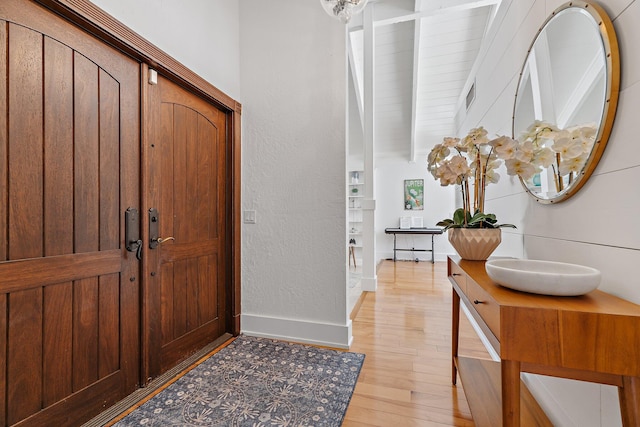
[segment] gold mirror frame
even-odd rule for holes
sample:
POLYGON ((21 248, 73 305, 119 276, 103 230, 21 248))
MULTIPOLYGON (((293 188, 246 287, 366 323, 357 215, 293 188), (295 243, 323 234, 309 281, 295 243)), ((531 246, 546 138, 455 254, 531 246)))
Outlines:
POLYGON ((520 178, 521 183, 528 193, 540 203, 545 204, 555 204, 566 200, 578 192, 594 171, 605 149, 612 129, 618 102, 620 78, 620 62, 618 44, 613 25, 605 10, 597 4, 579 1, 571 1, 557 8, 545 21, 538 31, 531 44, 521 70, 516 91, 512 119, 512 134, 513 138, 517 137, 515 128, 516 110, 518 103, 518 96, 529 57, 534 46, 540 35, 554 18, 562 11, 569 8, 581 8, 589 14, 597 25, 603 43, 606 66, 606 79, 605 101, 594 145, 580 173, 577 177, 569 186, 552 197, 545 198, 533 192, 524 180, 520 178))

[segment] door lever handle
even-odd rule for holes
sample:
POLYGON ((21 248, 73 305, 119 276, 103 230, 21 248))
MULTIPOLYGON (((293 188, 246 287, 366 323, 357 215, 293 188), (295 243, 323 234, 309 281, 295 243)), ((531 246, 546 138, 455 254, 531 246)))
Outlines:
POLYGON ((159 228, 160 230, 159 221, 160 220, 158 210, 154 208, 150 208, 148 213, 149 217, 149 249, 157 249, 158 245, 164 242, 171 240, 175 240, 175 237, 167 237, 165 238, 159 237, 159 228))

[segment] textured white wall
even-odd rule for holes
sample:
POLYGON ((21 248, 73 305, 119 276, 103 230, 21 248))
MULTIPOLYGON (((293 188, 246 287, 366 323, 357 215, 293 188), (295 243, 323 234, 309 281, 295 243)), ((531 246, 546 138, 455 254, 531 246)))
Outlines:
POLYGON ((90 0, 95 4, 186 66, 225 93, 240 102, 239 55, 239 2, 224 0, 190 0, 186 1, 164 0, 90 0))
POLYGON ((243 209, 257 210, 257 224, 243 227, 243 246, 242 329, 247 333, 343 346, 349 345, 351 337, 350 321, 347 314, 346 271, 346 62, 344 25, 328 16, 316 0, 243 0, 240 4, 241 34, 241 74, 243 106, 243 209))
MULTIPOLYGON (((614 22, 619 42, 622 67, 621 91, 617 115, 610 141, 595 173, 577 195, 563 203, 553 206, 539 204, 525 193, 518 181, 508 178, 489 188, 487 210, 495 212, 501 221, 517 223, 512 239, 519 233, 524 253, 515 247, 507 254, 537 259, 546 259, 590 265, 601 270, 603 279, 600 289, 640 304, 640 289, 636 278, 637 265, 640 261, 640 225, 636 219, 640 201, 637 183, 640 179, 640 145, 634 136, 637 124, 637 112, 640 107, 640 62, 635 44, 639 38, 640 4, 631 0, 600 1, 614 22)), ((497 32, 481 62, 476 75, 477 98, 461 126, 461 133, 481 123, 492 132, 509 134, 512 105, 520 69, 530 43, 539 27, 553 10, 562 4, 561 0, 510 0, 503 3, 506 13, 498 16, 497 32)), ((555 425, 588 427, 621 425, 615 388, 546 377, 528 376, 533 391, 551 416, 555 425)))

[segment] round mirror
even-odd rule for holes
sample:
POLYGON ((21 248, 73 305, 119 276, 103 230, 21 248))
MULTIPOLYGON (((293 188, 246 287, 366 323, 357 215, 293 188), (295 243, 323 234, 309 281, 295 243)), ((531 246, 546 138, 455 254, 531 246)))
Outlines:
POLYGON ((574 1, 557 8, 539 30, 529 50, 520 75, 513 111, 513 137, 534 151, 532 163, 536 171, 521 180, 528 193, 541 203, 555 203, 565 200, 577 192, 584 184, 595 168, 606 146, 614 120, 618 97, 620 69, 617 41, 612 23, 604 10, 596 4, 574 1))

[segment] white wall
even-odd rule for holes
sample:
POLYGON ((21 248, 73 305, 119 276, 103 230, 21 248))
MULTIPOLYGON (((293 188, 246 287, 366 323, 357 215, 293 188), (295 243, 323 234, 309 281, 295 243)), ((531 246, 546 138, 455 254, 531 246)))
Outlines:
POLYGON ((241 36, 241 72, 243 107, 243 209, 257 210, 257 224, 243 227, 243 245, 242 330, 248 333, 346 347, 351 341, 351 323, 347 315, 346 224, 346 77, 345 26, 327 15, 316 0, 244 0, 240 2, 241 36))
MULTIPOLYGON (((426 170, 426 157, 419 155, 419 162, 411 163, 405 158, 377 157, 375 174, 376 184, 376 227, 377 259, 393 258, 393 236, 384 233, 384 229, 390 227, 398 227, 400 216, 412 216, 423 217, 424 227, 433 227, 438 221, 452 215, 454 208, 454 192, 440 186, 426 170), (423 179, 425 184, 424 197, 424 210, 404 210, 404 183, 405 179, 423 179)), ((406 235, 397 235, 397 248, 412 248, 429 249, 431 244, 431 236, 425 235, 418 236, 406 235)), ((448 242, 446 234, 434 236, 434 252, 436 260, 442 261, 446 260, 446 253, 453 253, 453 249, 448 242)), ((397 252, 397 258, 403 260, 431 260, 431 254, 427 252, 397 252)))
POLYGON ((239 2, 224 0, 197 0, 181 1, 159 0, 90 0, 96 5, 182 63, 219 89, 240 102, 239 55, 239 2))
MULTIPOLYGON (((617 115, 610 141, 595 173, 577 195, 565 202, 552 206, 539 204, 525 193, 517 180, 504 179, 498 184, 489 188, 487 210, 496 213, 500 221, 516 223, 518 227, 510 237, 515 242, 519 233, 524 253, 515 246, 507 251, 508 255, 580 263, 601 269, 603 279, 600 289, 640 304, 640 289, 635 278, 640 256, 640 225, 636 219, 640 201, 636 183, 640 180, 640 145, 635 137, 637 112, 640 107, 640 61, 636 46, 639 37, 640 3, 632 0, 600 1, 613 20, 620 45, 622 72, 621 92, 617 115)), ((564 2, 560 0, 508 0, 503 3, 503 14, 499 14, 496 23, 498 32, 481 62, 476 77, 477 97, 461 126, 462 133, 480 123, 492 132, 509 134, 512 105, 520 69, 530 43, 539 27, 553 10, 564 2)), ((588 427, 621 425, 616 388, 546 377, 528 376, 527 380, 556 425, 588 427)))

